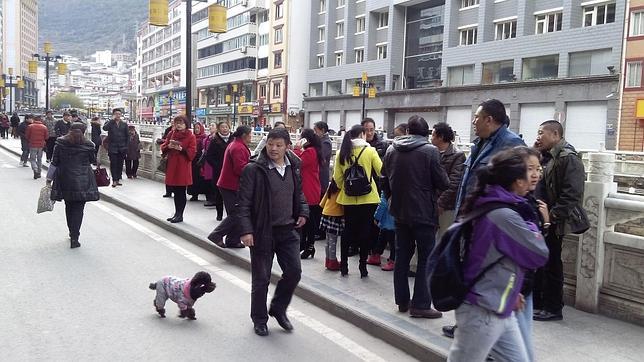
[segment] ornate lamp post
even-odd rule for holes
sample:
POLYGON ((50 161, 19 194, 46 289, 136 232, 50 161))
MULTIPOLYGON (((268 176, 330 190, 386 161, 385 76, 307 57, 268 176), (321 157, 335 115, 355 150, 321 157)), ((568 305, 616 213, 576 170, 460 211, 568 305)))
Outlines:
MULTIPOLYGON (((4 88, 8 89, 9 101, 9 113, 13 113, 13 105, 14 101, 13 92, 13 88, 24 89, 24 82, 19 75, 13 76, 13 68, 9 67, 8 70, 8 74, 2 74, 2 77, 0 79, 0 88, 4 88), (14 84, 14 79, 16 81, 14 84)), ((16 93, 16 98, 18 95, 16 93)))
POLYGON ((237 105, 239 98, 239 96, 237 84, 233 84, 231 87, 231 94, 227 94, 225 97, 226 103, 231 105, 232 107, 232 116, 233 114, 232 128, 235 129, 236 127, 236 117, 237 105))
POLYGON ((49 66, 50 62, 57 62, 63 58, 59 55, 50 55, 50 53, 54 51, 51 42, 45 42, 44 47, 45 55, 33 54, 34 59, 30 64, 29 68, 31 73, 36 73, 36 62, 41 61, 45 61, 45 81, 46 85, 45 104, 45 109, 48 110, 50 109, 49 95, 49 76, 50 70, 49 66))
POLYGON ((368 81, 367 73, 363 71, 361 81, 356 82, 353 88, 353 97, 362 97, 361 118, 361 122, 365 117, 365 102, 366 98, 375 98, 376 94, 375 84, 368 81))
MULTIPOLYGON (((172 90, 171 89, 168 93, 167 97, 169 105, 169 121, 172 122, 172 107, 174 99, 172 90)), ((188 113, 186 113, 186 116, 188 116, 188 113)))

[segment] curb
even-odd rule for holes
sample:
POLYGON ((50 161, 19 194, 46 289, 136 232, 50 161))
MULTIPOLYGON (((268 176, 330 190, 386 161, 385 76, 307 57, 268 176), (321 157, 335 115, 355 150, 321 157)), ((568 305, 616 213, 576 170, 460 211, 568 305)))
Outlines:
MULTIPOLYGON (((295 294, 306 301, 331 314, 356 326, 372 336, 382 340, 419 360, 432 362, 445 361, 446 356, 437 346, 441 344, 432 344, 431 341, 441 337, 431 335, 421 328, 411 324, 407 326, 416 329, 415 334, 427 335, 426 340, 405 333, 400 329, 394 328, 387 321, 391 316, 374 307, 370 310, 360 310, 341 300, 350 300, 352 296, 327 286, 303 274, 301 280, 296 289, 295 294)), ((200 236, 169 223, 116 198, 100 192, 102 200, 128 211, 157 226, 201 248, 206 250, 239 267, 250 270, 250 259, 233 252, 218 247, 206 241, 204 237, 200 236)), ((271 280, 275 284, 282 276, 273 270, 271 280)), ((21 154, 0 143, 0 147, 17 156, 21 154)), ((44 164, 42 169, 49 169, 44 164)))

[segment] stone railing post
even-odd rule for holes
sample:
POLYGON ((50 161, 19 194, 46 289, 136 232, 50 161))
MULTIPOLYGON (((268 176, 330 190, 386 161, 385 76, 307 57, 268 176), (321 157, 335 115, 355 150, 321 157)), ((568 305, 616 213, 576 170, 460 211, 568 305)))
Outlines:
POLYGON ((596 313, 598 309, 599 291, 603 281, 604 255, 604 233, 612 230, 614 226, 607 226, 606 219, 607 213, 605 202, 609 193, 617 191, 617 184, 613 181, 615 165, 615 155, 611 153, 589 153, 588 158, 589 164, 588 179, 585 184, 583 205, 587 213, 591 228, 581 236, 579 241, 577 263, 577 279, 575 303, 576 308, 587 312, 596 313))

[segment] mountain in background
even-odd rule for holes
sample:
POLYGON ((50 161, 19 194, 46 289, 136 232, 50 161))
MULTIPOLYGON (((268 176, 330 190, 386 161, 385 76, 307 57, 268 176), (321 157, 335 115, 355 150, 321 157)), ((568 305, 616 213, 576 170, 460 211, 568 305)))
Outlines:
POLYGON ((45 41, 52 42, 55 54, 68 54, 80 57, 88 56, 99 50, 111 50, 115 52, 125 51, 134 53, 136 49, 136 29, 141 22, 147 19, 148 13, 148 0, 44 0, 39 2, 39 52, 41 52, 45 41))

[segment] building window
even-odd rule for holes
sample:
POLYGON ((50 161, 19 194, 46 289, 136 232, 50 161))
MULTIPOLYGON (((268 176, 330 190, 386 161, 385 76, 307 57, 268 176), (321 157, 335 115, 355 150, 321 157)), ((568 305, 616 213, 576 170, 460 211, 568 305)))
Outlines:
POLYGON ((510 21, 500 22, 496 24, 495 29, 495 40, 503 40, 512 38, 516 38, 516 34, 517 20, 512 20, 510 21))
POLYGON ((260 34, 259 36, 258 45, 261 46, 268 45, 269 41, 269 34, 260 34))
POLYGON ((325 27, 323 26, 318 28, 318 42, 324 42, 325 40, 325 27))
POLYGON ((274 82, 273 85, 273 93, 272 97, 275 98, 280 98, 281 96, 281 83, 279 82, 274 82))
POLYGON ((258 69, 267 69, 268 67, 268 57, 264 57, 266 58, 258 58, 258 69))
POLYGON ((259 87, 259 97, 262 98, 266 98, 266 84, 260 84, 259 87))
POLYGON ((504 61, 493 62, 487 63, 483 63, 482 68, 482 75, 481 84, 493 84, 503 82, 507 82, 514 81, 515 79, 513 67, 514 67, 514 60, 506 60, 504 61))
POLYGON ((465 65, 467 66, 452 67, 448 68, 448 86, 460 86, 473 83, 474 65, 465 65))
POLYGON ((274 68, 281 68, 282 66, 282 51, 280 51, 274 53, 274 68))
POLYGON ((277 44, 282 43, 283 39, 283 28, 281 27, 274 29, 274 44, 277 44))
POLYGON ((377 58, 375 58, 379 60, 388 58, 387 57, 387 44, 381 44, 376 46, 377 54, 377 58))
POLYGON ((525 80, 555 78, 558 76, 559 55, 550 55, 546 56, 531 58, 523 58, 522 79, 525 80))
POLYGON ((630 36, 639 36, 644 35, 644 11, 639 11, 641 12, 633 12, 631 13, 630 22, 630 36))
POLYGON ((388 27, 388 22, 389 12, 383 12, 378 14, 378 29, 388 27))
POLYGON ((569 53, 569 76, 573 77, 576 76, 584 76, 606 74, 608 72, 607 67, 611 65, 611 57, 612 53, 611 49, 604 49, 600 50, 596 50, 592 51, 569 53))
POLYGON ((319 13, 324 13, 326 10, 326 0, 319 0, 319 13))
POLYGON ((557 31, 561 31, 562 27, 562 12, 555 12, 553 13, 537 15, 536 17, 535 34, 541 34, 553 32, 557 31))
POLYGON ((344 22, 342 21, 336 23, 336 38, 340 38, 344 37, 344 22))
POLYGON ((615 3, 608 3, 606 4, 602 4, 590 6, 585 6, 583 10, 583 27, 592 26, 604 24, 611 23, 615 22, 615 3))
POLYGON ((632 88, 641 87, 642 73, 642 61, 638 61, 634 62, 627 62, 626 67, 626 81, 625 88, 632 88))
POLYGON ((345 6, 345 4, 346 0, 337 0, 337 8, 340 8, 345 6))
POLYGON ((356 49, 354 50, 355 54, 355 63, 360 63, 364 62, 364 48, 359 48, 361 49, 356 49))
POLYGON ((477 43, 477 27, 473 27, 469 28, 460 30, 460 41, 459 46, 473 45, 477 43))
POLYGON ((359 17, 356 17, 356 34, 364 33, 365 29, 365 16, 363 15, 359 17))
POLYGON ((318 56, 317 54, 317 64, 318 68, 323 68, 324 66, 324 58, 325 58, 323 54, 319 54, 318 56))
POLYGON ((462 9, 463 8, 473 7, 474 6, 479 5, 479 0, 461 0, 461 4, 460 8, 462 9))
POLYGON ((283 2, 280 2, 275 4, 275 19, 281 19, 283 16, 283 2))
POLYGON ((335 65, 338 66, 342 65, 343 56, 343 52, 336 52, 335 55, 335 65))

